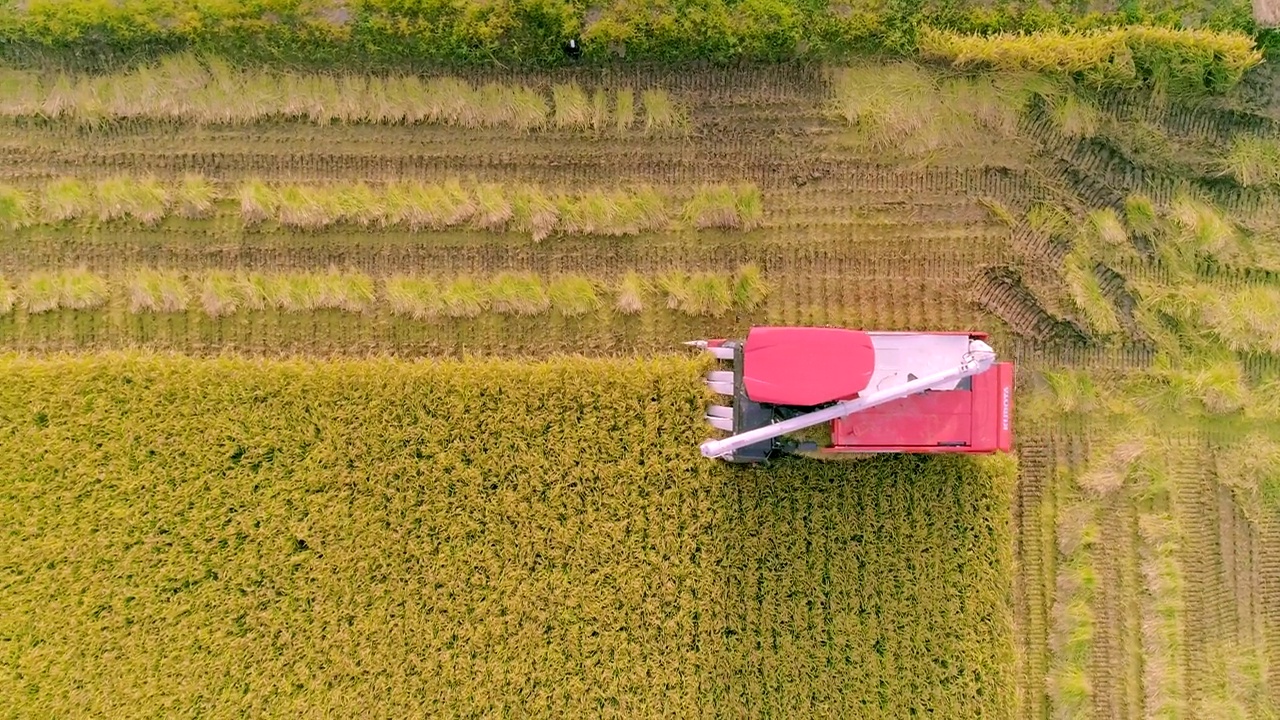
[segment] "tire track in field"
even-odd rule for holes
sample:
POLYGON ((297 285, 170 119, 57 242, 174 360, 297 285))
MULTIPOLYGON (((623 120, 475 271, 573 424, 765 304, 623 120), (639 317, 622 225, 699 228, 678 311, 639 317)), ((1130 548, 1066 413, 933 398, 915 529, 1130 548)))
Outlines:
POLYGON ((1198 454, 1185 453, 1188 457, 1180 462, 1174 477, 1174 515, 1182 532, 1181 562, 1186 581, 1184 599, 1185 614, 1184 665, 1186 673, 1187 700, 1192 708, 1205 700, 1209 691, 1208 651, 1215 641, 1233 635, 1235 618, 1223 579, 1219 537, 1218 496, 1211 477, 1204 464, 1204 449, 1202 443, 1196 445, 1198 454))
POLYGON ((1153 103, 1148 93, 1120 91, 1109 93, 1101 99, 1100 109, 1126 120, 1138 120, 1154 124, 1172 135, 1226 144, 1238 133, 1273 134, 1280 130, 1280 126, 1273 119, 1253 114, 1223 109, 1167 103, 1153 103))
POLYGON ((1063 368, 1136 369, 1149 367, 1155 359, 1156 352, 1153 346, 1129 343, 1114 346, 1082 345, 1059 341, 1042 342, 1018 336, 1010 341, 1010 352, 1019 364, 1032 368, 1058 369, 1063 368))
POLYGON ((1093 706, 1097 717, 1123 718, 1128 716, 1127 657, 1125 650, 1128 639, 1125 602, 1126 550, 1130 540, 1127 534, 1126 513, 1130 503, 1123 492, 1116 492, 1101 502, 1101 534, 1095 555, 1095 568, 1098 579, 1094 605, 1096 622, 1090 669, 1094 689, 1093 706))
POLYGON ((1132 720, 1140 720, 1145 717, 1145 695, 1143 681, 1144 667, 1142 595, 1145 591, 1141 565, 1137 504, 1134 489, 1131 485, 1122 490, 1117 509, 1117 554, 1119 569, 1117 593, 1120 603, 1122 637, 1120 662, 1123 679, 1123 717, 1132 720))
POLYGON ((1266 659, 1265 681, 1272 704, 1280 707, 1280 519, 1274 511, 1264 513, 1258 525, 1258 569, 1255 576, 1257 584, 1256 591, 1262 617, 1263 637, 1266 659))
POLYGON ((1028 291, 1015 271, 1007 267, 988 267, 976 275, 971 286, 971 296, 976 303, 1002 320, 1019 335, 1039 341, 1055 340, 1082 343, 1087 339, 1068 324, 1051 316, 1036 301, 1035 297, 1028 291))
MULTIPOLYGON (((1220 544, 1222 551, 1224 582, 1227 586, 1232 606, 1223 611, 1234 616, 1235 640, 1250 654, 1257 653, 1256 659, 1267 664, 1267 654, 1265 618, 1258 594, 1261 585, 1259 533, 1236 499, 1231 488, 1219 483, 1216 488, 1218 497, 1220 544)), ((1265 684, 1267 680, 1264 674, 1260 679, 1265 684)))
POLYGON ((1049 700, 1043 683, 1049 669, 1048 634, 1048 613, 1050 588, 1046 586, 1045 541, 1046 536, 1044 506, 1047 501, 1046 494, 1052 472, 1051 459, 1053 455, 1050 439, 1045 435, 1037 434, 1018 443, 1019 472, 1018 493, 1014 506, 1015 533, 1014 538, 1018 572, 1014 579, 1015 618, 1018 622, 1022 651, 1019 655, 1021 680, 1017 685, 1020 696, 1021 718, 1046 718, 1049 713, 1049 700))

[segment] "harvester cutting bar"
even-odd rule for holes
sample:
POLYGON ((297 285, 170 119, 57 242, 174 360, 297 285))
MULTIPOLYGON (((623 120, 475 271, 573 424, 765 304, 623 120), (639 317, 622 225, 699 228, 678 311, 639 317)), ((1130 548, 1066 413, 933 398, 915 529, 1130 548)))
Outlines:
MULTIPOLYGON (((723 439, 704 442, 700 447, 703 457, 716 458, 727 456, 742 448, 840 418, 949 383, 984 372, 995 363, 995 353, 988 344, 980 340, 972 340, 959 366, 937 372, 885 390, 864 395, 818 410, 751 430, 723 439)), ((729 395, 733 393, 733 382, 708 381, 714 392, 729 395)))
POLYGON ((718 359, 725 360, 732 360, 734 356, 734 351, 732 347, 727 347, 719 346, 709 347, 707 341, 703 340, 697 341, 688 341, 684 343, 685 345, 699 348, 705 350, 718 359))

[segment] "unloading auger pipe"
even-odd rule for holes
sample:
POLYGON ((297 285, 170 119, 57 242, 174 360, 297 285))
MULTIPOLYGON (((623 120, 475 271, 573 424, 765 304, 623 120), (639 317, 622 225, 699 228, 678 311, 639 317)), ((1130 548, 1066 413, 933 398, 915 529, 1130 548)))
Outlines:
POLYGON ((916 379, 890 389, 855 398, 829 407, 719 440, 708 440, 700 446, 702 456, 709 458, 717 458, 729 455, 741 448, 852 414, 930 389, 935 386, 984 372, 995 363, 995 353, 988 344, 980 340, 971 340, 969 350, 958 367, 916 379))

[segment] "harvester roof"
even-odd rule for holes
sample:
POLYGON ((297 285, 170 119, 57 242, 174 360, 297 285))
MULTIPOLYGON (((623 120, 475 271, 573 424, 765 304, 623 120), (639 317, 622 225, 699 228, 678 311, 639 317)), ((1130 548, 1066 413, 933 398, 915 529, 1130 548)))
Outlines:
POLYGON ((749 331, 743 351, 743 379, 747 393, 754 402, 774 404, 809 406, 852 397, 866 388, 875 370, 876 356, 871 337, 866 332, 847 329, 811 327, 755 327, 749 331))

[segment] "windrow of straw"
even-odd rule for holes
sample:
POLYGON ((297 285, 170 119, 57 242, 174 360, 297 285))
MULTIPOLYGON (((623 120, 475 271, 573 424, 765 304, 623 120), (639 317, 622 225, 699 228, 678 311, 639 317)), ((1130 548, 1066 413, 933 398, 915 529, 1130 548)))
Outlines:
POLYGON ((1056 90, 1042 80, 1024 74, 1010 74, 1000 77, 946 77, 915 62, 903 61, 890 64, 862 63, 836 69, 829 74, 832 91, 830 114, 847 124, 853 131, 841 140, 869 152, 920 156, 946 148, 962 148, 1000 138, 1012 138, 1016 133, 1020 115, 1038 92, 1056 98, 1056 90))
POLYGON ((79 268, 71 271, 33 273, 14 284, 0 276, 0 316, 19 308, 32 315, 59 309, 84 310, 102 309, 117 292, 131 313, 171 313, 197 309, 214 318, 246 311, 277 310, 287 312, 334 310, 355 313, 374 312, 384 309, 397 316, 423 321, 442 317, 469 318, 488 312, 504 315, 541 315, 552 311, 568 317, 582 316, 608 308, 624 314, 664 308, 692 316, 721 316, 731 311, 749 313, 759 309, 771 291, 758 267, 746 264, 733 273, 670 273, 659 278, 646 278, 631 270, 612 283, 576 275, 559 275, 548 278, 525 272, 503 272, 490 277, 444 277, 397 275, 378 280, 364 273, 339 271, 268 273, 217 270, 193 275, 165 269, 143 268, 119 277, 105 277, 79 268))
POLYGON ((685 200, 647 185, 607 190, 588 190, 570 194, 526 184, 507 185, 450 179, 436 183, 397 181, 376 185, 361 182, 320 185, 280 184, 251 179, 223 191, 201 176, 190 174, 171 186, 148 177, 115 176, 94 184, 71 177, 52 180, 37 192, 0 184, 0 227, 12 230, 40 223, 131 220, 151 227, 170 215, 185 219, 209 218, 221 202, 248 227, 270 222, 296 231, 316 231, 338 225, 418 231, 452 229, 523 233, 538 241, 554 235, 628 236, 679 228, 752 230, 764 220, 761 191, 753 184, 700 186, 685 200))
POLYGON ((0 117, 42 117, 92 124, 118 120, 140 120, 220 125, 238 125, 283 118, 315 123, 435 124, 469 128, 511 128, 523 131, 550 129, 599 133, 664 132, 687 129, 689 111, 662 89, 643 89, 640 98, 640 123, 636 123, 636 101, 633 89, 584 88, 576 83, 554 84, 549 91, 536 87, 490 83, 475 85, 454 77, 388 76, 252 71, 238 69, 217 58, 201 58, 185 52, 127 72, 101 75, 47 75, 23 70, 0 70, 0 117))

